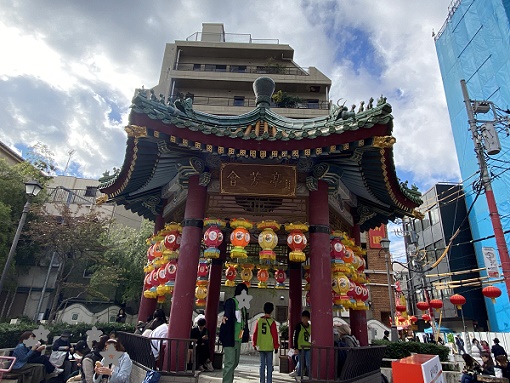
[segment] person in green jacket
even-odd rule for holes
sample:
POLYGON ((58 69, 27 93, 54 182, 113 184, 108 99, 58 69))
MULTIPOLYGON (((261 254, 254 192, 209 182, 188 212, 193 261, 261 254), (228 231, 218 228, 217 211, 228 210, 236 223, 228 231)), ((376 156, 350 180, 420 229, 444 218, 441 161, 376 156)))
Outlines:
POLYGON ((269 302, 266 302, 263 307, 265 315, 258 319, 255 326, 253 337, 253 345, 255 349, 259 351, 260 357, 260 383, 272 383, 273 359, 273 350, 276 354, 279 348, 277 328, 276 327, 276 322, 271 317, 274 307, 273 303, 269 302))
POLYGON ((294 349, 299 351, 299 355, 298 362, 296 368, 293 372, 289 374, 292 377, 301 376, 302 370, 302 361, 304 362, 306 369, 308 375, 310 372, 311 353, 310 349, 311 343, 311 333, 310 312, 307 310, 303 310, 301 317, 301 322, 297 324, 295 328, 294 333, 293 343, 294 349))

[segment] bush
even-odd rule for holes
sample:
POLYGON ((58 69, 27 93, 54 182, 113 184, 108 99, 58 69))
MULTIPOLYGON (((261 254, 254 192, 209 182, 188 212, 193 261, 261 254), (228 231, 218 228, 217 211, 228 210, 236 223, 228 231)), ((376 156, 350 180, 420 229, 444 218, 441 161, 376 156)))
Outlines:
POLYGON ((400 359, 409 356, 413 353, 433 355, 438 355, 441 361, 444 362, 448 361, 448 358, 450 350, 448 347, 438 345, 430 343, 410 342, 391 342, 383 340, 376 340, 372 341, 372 345, 384 345, 386 346, 384 358, 393 359, 400 359))
MULTIPOLYGON (((48 342, 52 342, 53 338, 58 338, 63 331, 66 330, 70 331, 72 335, 70 340, 73 343, 86 338, 86 332, 94 326, 105 334, 109 334, 113 331, 124 331, 133 333, 135 329, 135 325, 123 323, 102 323, 94 324, 80 323, 76 324, 56 323, 57 324, 43 326, 50 331, 48 338, 48 342)), ((25 323, 14 325, 4 323, 0 323, 0 348, 12 348, 16 346, 22 333, 26 331, 34 331, 39 325, 25 323)))

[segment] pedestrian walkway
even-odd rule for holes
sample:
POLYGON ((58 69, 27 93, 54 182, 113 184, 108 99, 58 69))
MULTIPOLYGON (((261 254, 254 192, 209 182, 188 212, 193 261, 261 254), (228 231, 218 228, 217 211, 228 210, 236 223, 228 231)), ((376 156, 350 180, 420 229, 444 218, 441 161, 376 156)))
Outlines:
MULTIPOLYGON (((234 378, 234 383, 256 383, 260 381, 259 376, 260 360, 258 355, 241 355, 239 364, 235 371, 234 378)), ((201 372, 199 376, 199 383, 218 383, 222 381, 222 370, 216 370, 211 372, 201 372)), ((296 380, 288 375, 288 373, 279 373, 279 366, 275 366, 273 374, 273 382, 291 382, 296 383, 296 380)))

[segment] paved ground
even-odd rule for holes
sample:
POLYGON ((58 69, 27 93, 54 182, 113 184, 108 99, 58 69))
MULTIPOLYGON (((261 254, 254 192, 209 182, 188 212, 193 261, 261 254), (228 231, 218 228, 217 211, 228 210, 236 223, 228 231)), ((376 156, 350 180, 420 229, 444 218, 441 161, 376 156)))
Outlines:
MULTIPOLYGON (((259 382, 259 373, 260 361, 258 355, 241 355, 240 362, 235 372, 234 379, 234 383, 255 383, 259 382)), ((220 383, 222 380, 222 370, 216 370, 212 372, 201 372, 199 378, 199 383, 220 383)), ((277 383, 282 382, 289 382, 297 383, 294 378, 289 377, 288 373, 279 373, 279 366, 275 366, 273 374, 273 382, 277 383)))

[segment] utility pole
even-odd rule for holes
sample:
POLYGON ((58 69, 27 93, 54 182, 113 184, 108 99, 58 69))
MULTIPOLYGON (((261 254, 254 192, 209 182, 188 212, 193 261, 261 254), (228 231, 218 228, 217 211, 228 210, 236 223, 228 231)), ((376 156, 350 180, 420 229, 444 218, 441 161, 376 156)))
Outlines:
POLYGON ((510 272, 510 258, 501 223, 500 217, 496 203, 487 166, 484 155, 484 149, 480 135, 477 129, 476 120, 474 114, 474 106, 482 107, 486 113, 488 109, 489 102, 485 101, 475 101, 474 103, 470 100, 465 80, 460 80, 464 100, 468 117, 469 124, 481 173, 482 184, 485 190, 489 213, 494 232, 497 247, 499 252, 502 268, 502 272, 507 290, 507 294, 510 294, 510 275, 506 275, 510 272))

